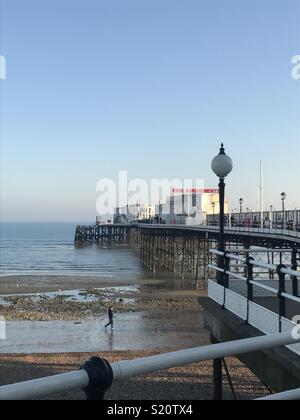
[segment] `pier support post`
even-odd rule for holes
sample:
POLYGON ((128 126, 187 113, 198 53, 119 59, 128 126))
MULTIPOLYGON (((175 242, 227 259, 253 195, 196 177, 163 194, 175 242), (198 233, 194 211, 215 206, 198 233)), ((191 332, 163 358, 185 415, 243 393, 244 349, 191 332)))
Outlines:
MULTIPOLYGON (((222 367, 222 359, 214 359, 213 362, 213 376, 214 396, 214 400, 219 401, 223 400, 223 377, 222 372, 223 374, 222 367)), ((216 339, 212 334, 210 338, 211 340, 211 344, 217 344, 219 343, 217 339, 216 339)))
POLYGON ((195 285, 196 287, 197 285, 197 284, 199 277, 199 273, 200 257, 201 241, 200 237, 199 236, 198 242, 197 253, 196 268, 195 285))
POLYGON ((153 235, 152 240, 152 246, 151 244, 152 252, 152 272, 154 276, 156 272, 156 242, 158 242, 159 238, 156 238, 156 235, 153 235))
POLYGON ((186 238, 183 239, 182 255, 182 259, 181 274, 181 280, 184 280, 184 275, 185 261, 186 245, 186 238))
POLYGON ((176 251, 176 238, 174 234, 172 237, 172 269, 173 273, 176 273, 176 258, 177 260, 176 251))

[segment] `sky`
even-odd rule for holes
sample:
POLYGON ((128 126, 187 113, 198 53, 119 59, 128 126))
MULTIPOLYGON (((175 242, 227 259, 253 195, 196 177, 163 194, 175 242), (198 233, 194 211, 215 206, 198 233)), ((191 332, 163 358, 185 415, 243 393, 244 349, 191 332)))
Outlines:
POLYGON ((246 207, 256 210, 259 178, 259 160, 264 162, 264 207, 281 208, 280 192, 287 192, 287 208, 300 208, 299 186, 300 148, 300 81, 292 78, 292 57, 300 54, 300 0, 1 0, 1 36, 0 53, 6 59, 6 79, 0 81, 1 95, 1 219, 9 221, 70 221, 93 220, 96 215, 96 183, 103 178, 117 179, 119 170, 127 170, 129 179, 142 178, 148 181, 153 178, 202 178, 208 188, 216 188, 218 180, 211 170, 210 164, 222 140, 235 165, 226 181, 227 195, 232 209, 238 207, 238 199, 243 196, 246 207))

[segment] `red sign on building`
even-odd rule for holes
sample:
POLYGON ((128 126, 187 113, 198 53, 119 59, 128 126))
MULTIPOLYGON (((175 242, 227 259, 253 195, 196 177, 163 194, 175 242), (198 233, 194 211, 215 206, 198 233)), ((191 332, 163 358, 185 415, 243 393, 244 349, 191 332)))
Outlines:
POLYGON ((173 193, 180 194, 217 194, 219 193, 219 189, 192 189, 194 188, 188 189, 179 189, 173 188, 173 193))

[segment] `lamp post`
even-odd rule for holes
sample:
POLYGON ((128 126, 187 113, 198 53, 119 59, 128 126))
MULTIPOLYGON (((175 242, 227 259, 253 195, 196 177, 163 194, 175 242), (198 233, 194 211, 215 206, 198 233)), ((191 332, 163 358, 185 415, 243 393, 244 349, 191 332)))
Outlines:
POLYGON ((162 215, 163 211, 162 211, 163 209, 161 201, 159 201, 159 218, 158 223, 161 224, 162 222, 162 215))
MULTIPOLYGON (((224 216, 225 194, 225 179, 228 174, 232 171, 233 165, 231 158, 226 155, 223 143, 222 142, 219 154, 213 159, 211 166, 213 171, 219 178, 219 198, 220 210, 219 215, 220 219, 219 223, 220 227, 219 240, 218 247, 220 252, 225 252, 224 235, 224 216)), ((222 382, 222 359, 214 359, 213 364, 214 393, 214 400, 222 400, 223 389, 222 382)), ((217 274, 217 279, 218 283, 228 288, 228 284, 225 284, 225 274, 218 271, 217 274)), ((224 256, 218 256, 218 267, 225 269, 225 260, 224 256)), ((212 342, 214 339, 212 336, 212 342)))
POLYGON ((243 198, 241 198, 239 199, 240 209, 240 213, 244 212, 243 211, 243 202, 244 202, 243 198))
POLYGON ((283 221, 283 227, 285 230, 286 226, 286 222, 285 207, 285 201, 287 197, 286 193, 284 192, 282 192, 281 195, 282 205, 283 221))
MULTIPOLYGON (((225 252, 224 235, 224 216, 225 194, 225 179, 233 169, 233 163, 230 157, 226 155, 223 143, 222 142, 219 154, 212 160, 211 166, 213 171, 219 178, 219 200, 220 206, 219 223, 220 227, 218 248, 220 252, 225 252)), ((224 273, 218 272, 217 277, 218 283, 226 287, 225 280, 224 273)), ((224 255, 222 258, 221 255, 218 259, 218 264, 220 268, 224 268, 224 255)))
POLYGON ((213 215, 213 227, 215 224, 215 202, 212 202, 211 207, 212 205, 213 215))
POLYGON ((270 205, 270 227, 272 230, 273 226, 273 205, 270 205))
POLYGON ((239 207, 240 205, 239 210, 240 214, 239 215, 239 223, 241 227, 242 225, 242 218, 243 206, 243 202, 244 202, 243 198, 240 198, 239 201, 239 207))

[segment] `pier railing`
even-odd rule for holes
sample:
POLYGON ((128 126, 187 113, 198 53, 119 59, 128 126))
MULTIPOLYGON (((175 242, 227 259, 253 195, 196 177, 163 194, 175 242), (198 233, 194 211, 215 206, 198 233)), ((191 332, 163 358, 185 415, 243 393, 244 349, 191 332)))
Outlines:
MULTIPOLYGON (((299 305, 299 318, 298 322, 300 322, 300 307, 299 286, 300 272, 282 264, 277 265, 265 263, 254 258, 251 254, 251 250, 238 250, 236 255, 233 250, 222 252, 211 248, 210 253, 218 257, 218 265, 211 264, 207 267, 217 272, 217 276, 216 280, 210 279, 208 283, 208 296, 224 308, 229 310, 247 323, 253 326, 266 334, 293 332, 297 329, 300 336, 300 326, 293 320, 287 318, 288 308, 289 301, 299 305), (263 290, 266 297, 275 297, 277 304, 277 311, 273 312, 265 307, 256 303, 254 290, 263 290), (274 279, 277 275, 277 280, 263 280, 255 274, 254 267, 262 268, 274 273, 274 279), (235 280, 247 286, 245 295, 231 289, 235 289, 235 280), (231 266, 232 260, 240 263, 244 271, 243 274, 233 270, 231 266), (291 282, 292 293, 287 293, 287 282, 291 282), (278 282, 278 287, 274 287, 275 282, 278 282), (247 255, 239 255, 241 252, 247 255)), ((300 356, 300 345, 289 346, 288 348, 300 356)))
MULTIPOLYGON (((295 230, 283 229, 268 228, 256 227, 238 226, 234 226, 226 225, 225 228, 225 232, 240 233, 246 233, 264 235, 267 237, 272 235, 273 236, 278 236, 278 238, 283 238, 300 239, 300 231, 295 230)), ((219 232, 219 226, 215 225, 205 222, 201 223, 203 224, 198 225, 174 224, 169 225, 165 224, 161 225, 151 224, 137 224, 139 227, 151 229, 151 228, 168 229, 183 229, 187 231, 187 232, 191 230, 196 231, 204 231, 208 232, 213 231, 219 232)))
MULTIPOLYGON (((114 381, 151 373, 165 369, 172 368, 205 361, 220 359, 231 356, 236 356, 252 352, 268 350, 297 343, 300 343, 300 335, 297 339, 290 333, 279 333, 281 334, 269 335, 193 348, 132 360, 116 362, 110 365, 105 359, 94 357, 85 363, 80 370, 48 377, 0 387, 0 400, 25 400, 36 399, 59 393, 76 389, 83 389, 88 400, 100 400, 104 399, 105 392, 109 389, 114 381)), ((298 399, 300 391, 296 390, 288 394, 289 399, 298 399)), ((271 398, 276 399, 274 395, 271 398)))
MULTIPOLYGON (((270 235, 270 234, 274 235, 298 238, 300 238, 300 230, 280 228, 262 227, 250 227, 242 225, 240 226, 235 226, 227 225, 224 229, 229 231, 236 232, 243 232, 256 233, 270 235)), ((210 229, 219 231, 219 226, 204 222, 201 226, 210 229)))
MULTIPOLYGON (((259 212, 234 212, 230 214, 225 214, 224 221, 227 226, 238 227, 256 227, 272 228, 280 230, 284 229, 297 231, 300 232, 300 210, 286 210, 284 211, 264 211, 263 213, 259 212)), ((217 225, 219 221, 219 214, 206 214, 206 222, 211 225, 217 225)))

